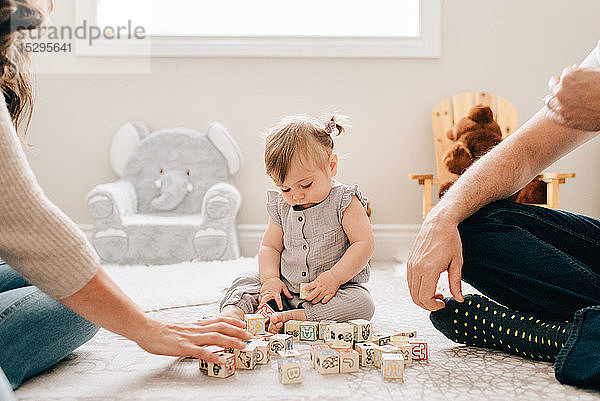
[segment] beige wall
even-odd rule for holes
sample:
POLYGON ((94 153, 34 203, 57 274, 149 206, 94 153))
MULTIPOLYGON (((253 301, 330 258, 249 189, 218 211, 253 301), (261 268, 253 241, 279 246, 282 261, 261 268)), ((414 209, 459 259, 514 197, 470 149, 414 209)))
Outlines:
MULTIPOLYGON (((335 109, 353 117, 350 133, 337 141, 338 152, 343 156, 339 180, 359 184, 372 201, 374 224, 408 224, 420 222, 420 189, 406 177, 412 172, 434 172, 434 160, 431 136, 430 110, 440 99, 456 92, 482 90, 498 94, 512 101, 519 110, 521 123, 539 109, 546 91, 546 80, 565 66, 582 60, 600 38, 600 1, 502 0, 442 0, 442 47, 440 59, 300 59, 163 58, 151 60, 151 74, 46 74, 47 68, 39 68, 37 104, 31 127, 29 140, 36 148, 28 152, 32 166, 48 196, 78 223, 92 222, 84 203, 85 195, 94 185, 116 179, 108 161, 108 150, 113 133, 122 123, 132 120, 146 121, 153 129, 184 125, 201 131, 213 120, 222 121, 239 143, 245 158, 243 169, 234 179, 244 198, 238 221, 243 224, 264 223, 267 219, 264 211, 265 189, 271 184, 263 174, 261 132, 284 115, 303 112, 319 114, 335 109)), ((558 162, 555 170, 576 172, 579 177, 562 188, 562 207, 600 218, 600 138, 558 162)), ((90 59, 62 56, 53 60, 55 71, 71 70, 79 65, 101 69, 127 68, 128 60, 90 59)), ((54 23, 70 23, 73 12, 73 0, 58 2, 54 23)))

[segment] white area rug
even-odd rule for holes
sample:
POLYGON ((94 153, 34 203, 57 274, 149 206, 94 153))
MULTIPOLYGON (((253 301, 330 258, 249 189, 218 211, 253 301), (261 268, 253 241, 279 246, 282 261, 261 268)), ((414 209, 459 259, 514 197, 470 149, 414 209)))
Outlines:
POLYGON ((154 311, 174 307, 203 305, 219 301, 224 291, 241 272, 252 270, 257 270, 257 258, 241 258, 236 260, 226 261, 200 262, 190 262, 168 265, 149 266, 145 265, 105 265, 104 268, 117 284, 145 311, 154 311))
MULTIPOLYGON (((189 401, 208 400, 231 401, 364 401, 413 400, 436 401, 484 401, 543 400, 596 401, 600 399, 600 392, 579 390, 556 382, 552 364, 528 360, 500 352, 458 345, 450 341, 434 329, 428 318, 428 313, 412 303, 409 296, 403 267, 374 263, 369 287, 377 306, 373 322, 376 331, 394 328, 408 328, 417 330, 419 336, 428 340, 430 347, 430 360, 417 362, 405 370, 405 381, 384 381, 379 370, 372 368, 361 368, 359 373, 321 376, 310 366, 307 343, 296 343, 295 347, 301 352, 303 384, 284 386, 277 381, 277 361, 258 367, 252 371, 238 371, 233 377, 224 380, 207 377, 206 373, 199 370, 197 361, 150 355, 131 342, 104 330, 52 369, 26 382, 16 393, 19 401, 157 401, 174 400, 189 401)), ((161 310, 148 315, 164 320, 177 321, 193 321, 205 315, 215 313, 218 305, 214 304, 161 310)), ((204 288, 204 275, 197 277, 193 271, 188 275, 195 280, 193 287, 204 288)), ((171 282, 185 288, 187 276, 171 282)), ((166 284, 149 282, 147 285, 160 289, 166 284)), ((219 284, 225 287, 230 281, 229 276, 219 284)))

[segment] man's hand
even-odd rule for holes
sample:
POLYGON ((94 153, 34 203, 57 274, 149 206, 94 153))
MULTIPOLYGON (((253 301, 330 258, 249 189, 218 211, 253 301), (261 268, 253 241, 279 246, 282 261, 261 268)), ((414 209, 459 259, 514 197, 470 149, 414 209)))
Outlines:
POLYGON ((462 247, 460 236, 456 224, 432 216, 433 210, 423 224, 408 257, 407 268, 407 277, 409 289, 414 303, 425 309, 433 311, 441 309, 445 306, 442 294, 436 293, 437 283, 442 272, 448 269, 448 279, 451 293, 460 303, 464 300, 461 289, 462 247))
POLYGON ((338 290, 340 285, 339 281, 335 278, 333 273, 329 270, 322 273, 313 281, 308 284, 307 288, 310 292, 306 300, 315 304, 321 302, 325 304, 331 300, 338 290))
POLYGON ((600 131, 600 69, 580 68, 575 65, 564 69, 560 77, 552 77, 548 83, 551 93, 545 100, 547 117, 561 125, 580 130, 593 132, 600 131))
POLYGON ((262 285, 259 298, 259 303, 262 304, 267 302, 272 299, 275 300, 279 308, 279 310, 283 310, 283 306, 281 298, 282 291, 289 299, 293 298, 287 287, 280 278, 275 278, 266 279, 262 285))

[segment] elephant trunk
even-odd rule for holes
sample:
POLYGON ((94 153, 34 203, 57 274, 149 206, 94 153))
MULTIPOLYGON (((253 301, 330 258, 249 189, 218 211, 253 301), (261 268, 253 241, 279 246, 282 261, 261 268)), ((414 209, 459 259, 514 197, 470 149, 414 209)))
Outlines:
POLYGON ((193 187, 185 175, 180 173, 167 173, 162 175, 154 184, 160 189, 160 194, 151 201, 152 206, 161 211, 170 211, 178 207, 185 198, 188 193, 192 191, 193 187))

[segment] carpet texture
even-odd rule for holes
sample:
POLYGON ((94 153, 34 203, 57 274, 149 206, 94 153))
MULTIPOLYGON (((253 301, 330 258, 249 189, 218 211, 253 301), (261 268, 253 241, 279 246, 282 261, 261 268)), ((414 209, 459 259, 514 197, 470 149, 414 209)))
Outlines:
POLYGON ((186 262, 177 264, 149 266, 145 265, 104 265, 104 267, 113 280, 145 311, 153 311, 174 307, 203 305, 219 301, 224 291, 229 285, 240 273, 250 270, 257 270, 257 258, 241 258, 230 261, 194 262, 186 262))
MULTIPOLYGON (((232 377, 226 380, 210 378, 199 370, 197 362, 147 354, 130 341, 102 329, 93 339, 49 371, 27 382, 16 394, 23 401, 66 400, 100 401, 133 400, 157 401, 161 400, 243 400, 247 401, 270 400, 276 401, 289 400, 321 401, 326 400, 531 400, 599 400, 600 393, 581 390, 562 385, 555 380, 552 364, 527 360, 500 352, 463 346, 455 344, 436 331, 429 321, 427 312, 414 305, 410 300, 402 267, 375 263, 368 286, 375 299, 377 308, 373 321, 375 331, 396 328, 416 329, 420 337, 428 339, 430 348, 430 360, 417 362, 406 369, 404 382, 383 381, 380 370, 362 367, 359 373, 321 376, 309 366, 308 345, 297 343, 296 348, 302 351, 303 384, 286 386, 278 383, 276 361, 252 371, 239 371, 232 377)), ((205 305, 150 312, 151 316, 174 321, 192 321, 202 316, 216 312, 216 303, 205 305)), ((229 279, 220 284, 225 287, 229 279)))

